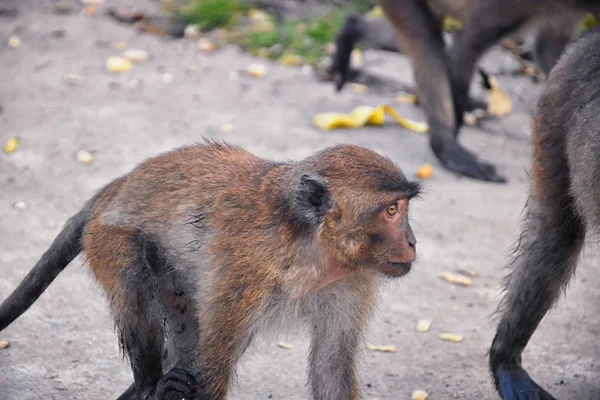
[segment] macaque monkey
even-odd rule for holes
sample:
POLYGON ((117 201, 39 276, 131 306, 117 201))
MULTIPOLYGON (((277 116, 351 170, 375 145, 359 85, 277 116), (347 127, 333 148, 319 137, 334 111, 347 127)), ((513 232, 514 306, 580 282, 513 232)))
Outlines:
POLYGON ((538 385, 522 367, 522 352, 550 307, 554 304, 574 273, 587 231, 597 231, 600 226, 600 138, 600 72, 597 61, 600 57, 600 32, 595 29, 572 44, 552 71, 535 108, 532 135, 533 146, 531 182, 529 197, 525 210, 525 218, 512 264, 513 270, 507 279, 506 292, 500 308, 501 317, 490 351, 489 361, 496 388, 503 400, 554 400, 553 396, 538 385))
POLYGON ((314 400, 358 400, 357 360, 364 329, 376 300, 377 288, 384 279, 407 275, 416 256, 416 240, 408 220, 409 201, 419 193, 419 182, 408 180, 389 159, 365 148, 347 145, 328 148, 298 162, 274 162, 261 159, 237 147, 209 142, 177 150, 145 161, 128 174, 107 185, 70 219, 46 252, 13 293, 0 306, 0 330, 5 328, 29 307, 68 264, 81 252, 109 301, 123 351, 130 361, 135 382, 120 399, 194 398, 204 400, 225 400, 238 362, 255 337, 264 330, 307 326, 311 337, 308 378, 314 400))
MULTIPOLYGON (((412 59, 418 99, 425 111, 429 125, 430 145, 435 155, 446 168, 459 174, 480 180, 495 182, 505 182, 505 178, 496 172, 495 166, 480 160, 456 140, 463 121, 463 113, 473 108, 469 94, 469 89, 476 64, 483 53, 507 35, 530 26, 540 25, 533 53, 543 69, 550 70, 574 31, 574 15, 583 16, 584 11, 596 12, 600 2, 590 0, 377 0, 395 31, 399 49, 412 59), (462 31, 458 33, 451 48, 447 49, 442 34, 442 20, 447 14, 462 22, 462 31)), ((340 31, 336 40, 337 50, 330 72, 337 74, 337 89, 341 88, 348 79, 350 53, 356 42, 362 38, 372 44, 380 35, 382 48, 391 49, 389 31, 380 27, 376 30, 373 22, 357 16, 350 16, 340 31)))

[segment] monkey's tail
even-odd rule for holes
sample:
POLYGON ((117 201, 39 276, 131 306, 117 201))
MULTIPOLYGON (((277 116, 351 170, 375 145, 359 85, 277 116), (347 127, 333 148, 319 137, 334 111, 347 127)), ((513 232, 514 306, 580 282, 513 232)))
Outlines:
POLYGON ((93 199, 87 203, 83 209, 69 219, 50 247, 18 286, 0 306, 0 332, 8 326, 31 306, 65 267, 82 251, 82 239, 83 232, 91 213, 95 200, 93 199))

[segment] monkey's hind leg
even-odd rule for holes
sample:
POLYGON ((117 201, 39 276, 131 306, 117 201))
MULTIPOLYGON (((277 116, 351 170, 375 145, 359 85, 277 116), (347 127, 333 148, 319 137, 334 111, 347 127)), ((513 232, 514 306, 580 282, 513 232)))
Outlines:
POLYGON ((481 180, 495 182, 505 182, 505 178, 498 174, 494 166, 479 159, 457 141, 456 134, 460 124, 455 118, 455 106, 452 93, 450 63, 446 51, 441 29, 428 7, 425 1, 413 0, 378 0, 380 5, 397 30, 399 46, 411 59, 420 102, 426 113, 430 135, 430 146, 435 155, 446 168, 459 174, 481 180))
POLYGON ((530 197, 526 206, 526 219, 523 226, 514 263, 514 269, 507 280, 507 290, 502 305, 502 315, 490 350, 489 363, 496 387, 503 400, 550 400, 555 399, 531 379, 521 365, 521 354, 544 316, 557 299, 574 272, 585 235, 584 225, 576 210, 569 186, 570 182, 563 142, 556 142, 556 131, 540 135, 534 134, 533 183, 530 197))
POLYGON ((175 367, 163 376, 162 362, 164 339, 164 322, 165 316, 164 307, 157 284, 157 279, 145 250, 146 246, 133 229, 118 227, 110 227, 92 221, 84 238, 84 247, 90 266, 96 277, 106 290, 111 306, 122 349, 129 359, 133 371, 135 391, 130 387, 120 398, 133 398, 148 400, 191 397, 195 389, 195 380, 188 371, 175 367))

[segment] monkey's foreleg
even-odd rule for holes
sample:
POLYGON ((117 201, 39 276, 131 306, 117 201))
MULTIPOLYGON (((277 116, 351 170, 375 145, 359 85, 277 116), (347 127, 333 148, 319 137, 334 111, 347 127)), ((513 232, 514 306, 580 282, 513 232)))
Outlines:
POLYGON ((428 8, 425 1, 413 0, 378 0, 381 6, 390 20, 396 28, 401 50, 411 57, 420 102, 426 113, 429 126, 430 145, 435 155, 447 169, 475 179, 496 182, 505 182, 504 178, 497 173, 494 166, 480 160, 457 141, 455 133, 459 126, 455 118, 455 111, 452 92, 449 61, 447 56, 440 26, 428 8))
POLYGON ((359 349, 364 332, 364 325, 374 303, 375 287, 369 287, 370 283, 361 282, 359 287, 354 287, 351 294, 346 292, 344 296, 332 296, 328 298, 319 305, 318 311, 312 318, 311 344, 308 359, 308 372, 309 382, 314 400, 360 400, 360 390, 356 374, 356 367, 359 349))
POLYGON ((574 271, 584 237, 584 228, 570 206, 565 204, 564 193, 551 198, 546 196, 546 202, 533 198, 529 199, 527 219, 521 237, 517 255, 514 261, 515 267, 508 280, 507 292, 503 301, 503 313, 490 352, 490 367, 498 392, 504 400, 553 400, 552 396, 536 384, 521 366, 521 354, 538 325, 548 310, 554 303, 574 271))

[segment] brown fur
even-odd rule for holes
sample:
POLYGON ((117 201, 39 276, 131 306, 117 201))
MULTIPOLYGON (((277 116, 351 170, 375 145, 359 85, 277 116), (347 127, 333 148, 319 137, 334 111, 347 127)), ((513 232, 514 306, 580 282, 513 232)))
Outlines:
POLYGON ((360 395, 355 368, 362 331, 375 304, 377 287, 384 276, 395 277, 406 274, 415 256, 415 239, 408 221, 408 200, 418 194, 418 184, 409 181, 390 160, 364 148, 353 146, 332 147, 298 162, 279 163, 261 159, 239 148, 211 142, 184 148, 148 160, 101 191, 92 202, 83 226, 82 250, 93 273, 109 298, 122 346, 131 361, 135 383, 121 398, 156 399, 173 390, 185 397, 195 391, 197 399, 225 400, 237 363, 256 335, 269 328, 290 328, 305 320, 313 337, 309 359, 309 379, 315 400, 358 399, 360 395), (163 358, 163 338, 167 339, 166 353, 163 358))

